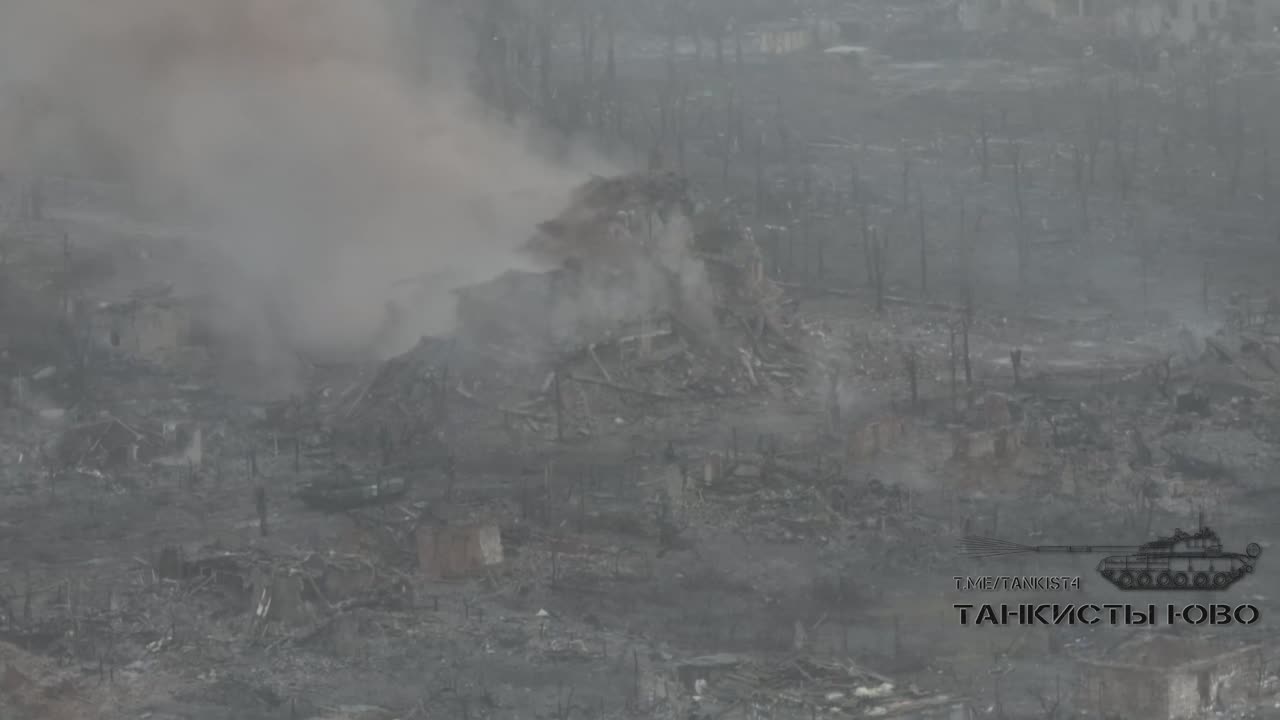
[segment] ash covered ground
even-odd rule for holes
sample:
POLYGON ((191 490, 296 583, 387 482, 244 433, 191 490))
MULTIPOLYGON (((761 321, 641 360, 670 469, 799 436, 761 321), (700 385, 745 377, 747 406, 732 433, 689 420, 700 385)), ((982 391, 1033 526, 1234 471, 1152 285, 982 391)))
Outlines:
POLYGON ((1271 569, 1280 458, 1280 261, 1270 150, 1280 56, 1265 5, 1180 13, 1152 4, 1164 22, 988 3, 234 2, 182 9, 158 1, 0 3, 0 718, 1259 718, 1276 712, 1275 613, 1280 574, 1271 569), (1252 603, 1257 624, 1219 627, 961 627, 954 603, 1252 603), (1145 542, 1210 525, 1222 541, 1204 544, 1185 571, 1188 591, 1163 592, 1179 569, 1163 560, 1097 565, 1105 555, 1137 556, 1145 542), (1064 591, 959 592, 953 577, 1068 576, 1082 583, 1064 591), (964 538, 1134 550, 963 557, 964 538))

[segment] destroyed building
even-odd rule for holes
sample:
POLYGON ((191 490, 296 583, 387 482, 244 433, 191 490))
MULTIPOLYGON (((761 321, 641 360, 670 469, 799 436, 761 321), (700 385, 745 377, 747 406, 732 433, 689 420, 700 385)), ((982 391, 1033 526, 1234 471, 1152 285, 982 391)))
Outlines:
POLYGON ((770 335, 784 340, 780 287, 765 277, 761 251, 748 233, 710 212, 699 212, 685 182, 672 172, 595 179, 583 186, 562 215, 541 225, 525 247, 529 255, 553 268, 544 272, 510 271, 489 282, 457 289, 460 333, 469 344, 506 347, 509 358, 541 361, 590 352, 623 352, 632 345, 646 354, 660 350, 666 340, 678 337, 688 344, 721 355, 728 349, 733 366, 740 366, 737 337, 747 332, 755 341, 770 335))
POLYGON ((192 334, 192 319, 189 309, 180 299, 169 297, 154 298, 133 298, 124 301, 100 303, 94 310, 91 321, 94 340, 99 347, 110 353, 142 360, 159 360, 174 353, 189 342, 192 334))
POLYGON ((1183 720, 1226 709, 1254 698, 1261 692, 1267 658, 1264 645, 1215 636, 1172 631, 1157 632, 1146 631, 1137 633, 1099 653, 1078 658, 1079 675, 1076 704, 1079 709, 1103 717, 1112 716, 1146 720, 1183 720))

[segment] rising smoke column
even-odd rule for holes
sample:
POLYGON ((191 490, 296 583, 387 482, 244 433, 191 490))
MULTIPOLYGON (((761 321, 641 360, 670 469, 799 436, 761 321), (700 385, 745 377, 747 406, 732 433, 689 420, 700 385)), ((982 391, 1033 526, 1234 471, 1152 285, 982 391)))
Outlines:
MULTIPOLYGON (((514 251, 538 221, 554 215, 585 172, 551 165, 530 152, 522 134, 489 118, 464 86, 467 52, 440 39, 459 37, 453 16, 430 10, 406 31, 408 15, 396 15, 389 3, 342 0, 0 0, 0 171, 88 175, 129 182, 144 203, 198 222, 195 244, 201 252, 229 258, 234 272, 200 272, 208 287, 240 310, 236 321, 274 319, 272 327, 257 326, 257 338, 301 350, 331 350, 368 344, 385 321, 389 286, 398 279, 433 272, 455 284, 489 277, 523 262, 514 251), (429 64, 429 83, 416 72, 429 64)), ((402 340, 421 332, 447 330, 453 308, 444 300, 447 282, 438 279, 429 306, 409 308, 402 340)))

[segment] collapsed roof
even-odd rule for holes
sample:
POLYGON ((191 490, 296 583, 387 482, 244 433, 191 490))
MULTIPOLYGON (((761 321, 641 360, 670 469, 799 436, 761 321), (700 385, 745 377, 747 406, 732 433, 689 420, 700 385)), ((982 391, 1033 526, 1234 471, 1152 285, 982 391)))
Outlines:
POLYGON ((568 207, 555 218, 541 224, 523 248, 534 259, 555 269, 543 273, 511 271, 489 282, 460 289, 458 313, 462 334, 532 347, 537 355, 545 354, 547 341, 558 351, 604 341, 655 317, 672 317, 680 326, 706 338, 717 335, 717 313, 729 312, 760 325, 756 317, 763 312, 769 329, 780 330, 775 308, 781 293, 763 277, 761 254, 748 234, 710 213, 699 213, 685 179, 671 172, 657 172, 592 179, 575 193, 568 207))

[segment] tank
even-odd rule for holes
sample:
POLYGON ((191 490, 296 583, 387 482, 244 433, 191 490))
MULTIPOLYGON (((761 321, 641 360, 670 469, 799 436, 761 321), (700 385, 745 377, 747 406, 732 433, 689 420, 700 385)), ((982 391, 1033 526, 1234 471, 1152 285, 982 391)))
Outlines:
POLYGON ((1096 569, 1104 579, 1121 590, 1225 590, 1253 571, 1262 549, 1256 542, 1248 544, 1243 553, 1225 551, 1217 532, 1206 526, 1192 534, 1177 528, 1172 535, 1161 537, 1138 546, 1023 546, 983 539, 970 539, 966 543, 970 555, 985 556, 1029 552, 1082 554, 1087 553, 1117 553, 1101 559, 1096 569))
POLYGON ((371 477, 358 475, 346 466, 340 466, 332 472, 305 483, 295 491, 296 497, 312 509, 328 513, 336 513, 395 502, 406 496, 410 485, 403 476, 384 477, 381 473, 371 477))

